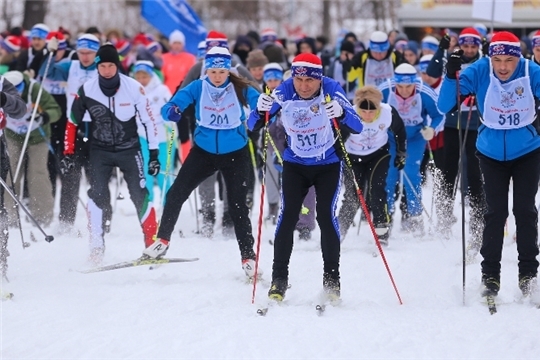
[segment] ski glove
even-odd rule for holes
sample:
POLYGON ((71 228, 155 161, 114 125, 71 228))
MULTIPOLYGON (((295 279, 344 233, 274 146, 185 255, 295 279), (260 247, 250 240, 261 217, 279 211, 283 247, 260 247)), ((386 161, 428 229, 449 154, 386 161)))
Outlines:
POLYGON ((482 41, 482 53, 484 57, 488 57, 489 51, 490 42, 485 38, 483 38, 482 41))
POLYGON ((444 50, 448 50, 450 46, 450 44, 451 39, 449 35, 449 34, 445 34, 442 38, 439 43, 439 49, 444 50))
POLYGON ((152 176, 156 176, 159 173, 160 169, 160 163, 158 159, 159 151, 160 150, 155 149, 151 149, 150 152, 150 159, 148 163, 148 174, 152 176))
POLYGON ((258 98, 257 103, 257 112, 262 113, 269 112, 272 107, 274 100, 271 96, 267 94, 261 93, 258 98))
POLYGON ((335 100, 332 100, 324 105, 325 107, 326 113, 327 115, 330 119, 339 118, 343 115, 343 109, 339 103, 335 100))
POLYGON ((405 166, 406 160, 406 153, 402 152, 398 152, 394 160, 394 168, 395 166, 398 170, 402 170, 405 166))
MULTIPOLYGON (((37 115, 34 121, 37 125, 38 126, 43 126, 49 123, 49 117, 48 113, 44 112, 42 113, 37 115)), ((31 117, 30 116, 27 120, 29 123, 31 119, 31 117)))
POLYGON ((447 73, 447 77, 455 80, 457 76, 456 75, 461 69, 462 64, 462 60, 463 50, 459 49, 460 50, 455 50, 450 56, 447 63, 446 67, 447 73))
POLYGON ((180 121, 181 117, 181 113, 180 109, 176 106, 172 105, 167 111, 167 119, 170 121, 176 122, 180 121))
POLYGON ((429 141, 433 139, 435 134, 435 132, 433 128, 429 126, 425 126, 427 127, 423 127, 420 131, 424 139, 424 140, 429 141))
POLYGON ((60 169, 62 174, 65 175, 72 171, 75 167, 76 163, 75 159, 75 155, 65 155, 60 162, 60 169))
POLYGON ((47 45, 47 49, 51 52, 55 52, 57 51, 59 46, 59 42, 57 38, 56 37, 52 37, 52 38, 48 40, 47 45))

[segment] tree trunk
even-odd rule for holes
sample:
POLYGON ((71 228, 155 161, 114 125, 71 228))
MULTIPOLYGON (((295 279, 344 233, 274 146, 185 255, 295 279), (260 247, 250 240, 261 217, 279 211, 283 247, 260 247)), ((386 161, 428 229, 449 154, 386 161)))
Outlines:
POLYGON ((39 23, 43 23, 48 9, 48 0, 25 0, 24 8, 23 23, 22 25, 24 29, 31 29, 33 25, 39 23))
POLYGON ((330 16, 331 1, 329 0, 323 0, 323 8, 322 35, 326 36, 326 37, 330 38, 331 34, 331 14, 330 16))

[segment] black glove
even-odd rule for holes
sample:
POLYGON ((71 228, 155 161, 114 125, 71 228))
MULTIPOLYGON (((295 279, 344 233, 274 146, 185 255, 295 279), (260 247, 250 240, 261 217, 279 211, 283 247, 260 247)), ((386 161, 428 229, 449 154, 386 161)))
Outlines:
POLYGON ((402 170, 404 168, 406 161, 406 153, 402 152, 398 152, 394 160, 394 165, 398 170, 402 170))
POLYGON ((60 169, 62 174, 65 175, 75 168, 76 163, 75 159, 75 155, 65 155, 60 162, 60 169))
POLYGON ((463 50, 459 49, 457 50, 456 50, 449 56, 448 61, 446 65, 446 74, 448 78, 452 79, 456 79, 456 74, 461 70, 463 50))
MULTIPOLYGON (((35 121, 38 126, 43 126, 49 123, 50 118, 49 117, 48 113, 44 112, 43 112, 36 117, 35 121)), ((31 119, 31 117, 30 117, 27 119, 28 123, 31 119)))
POLYGON ((449 35, 449 34, 445 34, 442 38, 439 43, 439 49, 444 50, 448 50, 450 46, 450 44, 451 39, 449 35))
POLYGON ((159 173, 160 169, 160 163, 158 159, 159 151, 160 150, 155 149, 151 149, 150 152, 150 159, 148 163, 148 174, 152 176, 156 176, 159 173))
POLYGON ((483 38, 482 41, 482 53, 484 57, 488 57, 489 55, 489 45, 490 45, 489 41, 485 38, 483 38))
POLYGON ((7 100, 7 98, 4 92, 2 91, 0 91, 0 107, 2 107, 6 104, 7 100))

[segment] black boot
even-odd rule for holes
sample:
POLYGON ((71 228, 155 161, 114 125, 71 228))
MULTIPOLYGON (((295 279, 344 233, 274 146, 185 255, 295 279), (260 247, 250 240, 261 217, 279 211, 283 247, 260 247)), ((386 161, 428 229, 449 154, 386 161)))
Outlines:
POLYGON ((323 288, 325 293, 330 301, 336 301, 340 299, 340 285, 339 274, 323 273, 323 288))
POLYGON ((482 296, 486 296, 491 295, 495 296, 497 295, 500 288, 500 276, 496 276, 487 274, 482 274, 482 283, 484 287, 482 294, 482 296))
POLYGON ((520 274, 519 277, 519 287, 524 297, 526 297, 532 294, 536 289, 537 285, 536 274, 520 274))
POLYGON ((286 291, 288 287, 288 280, 286 279, 281 278, 277 278, 272 280, 272 284, 269 290, 268 295, 269 298, 276 301, 283 301, 286 291))

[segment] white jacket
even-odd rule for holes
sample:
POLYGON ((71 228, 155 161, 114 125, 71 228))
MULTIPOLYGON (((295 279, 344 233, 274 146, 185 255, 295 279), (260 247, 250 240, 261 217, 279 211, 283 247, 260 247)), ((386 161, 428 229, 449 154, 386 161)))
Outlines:
MULTIPOLYGON (((172 96, 167 86, 162 83, 156 74, 153 74, 151 81, 144 87, 146 95, 150 102, 150 105, 157 129, 157 137, 158 143, 162 143, 168 141, 166 137, 167 132, 166 129, 174 125, 174 123, 165 122, 161 116, 161 107, 166 103, 167 103, 172 96)), ((146 130, 141 122, 139 117, 137 117, 138 133, 141 138, 146 138, 146 130)))

